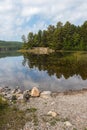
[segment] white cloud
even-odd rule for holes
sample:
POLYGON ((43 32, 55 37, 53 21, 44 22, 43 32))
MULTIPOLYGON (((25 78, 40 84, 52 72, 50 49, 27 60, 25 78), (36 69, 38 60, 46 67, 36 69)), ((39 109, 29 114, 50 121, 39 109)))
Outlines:
POLYGON ((61 21, 64 23, 67 21, 69 21, 75 24, 82 24, 86 19, 87 21, 87 0, 51 0, 17 0, 19 1, 13 0, 0 0, 0 39, 10 40, 14 40, 21 39, 21 35, 23 34, 27 34, 30 31, 36 32, 37 30, 45 28, 49 24, 56 24, 56 22, 61 21), (38 16, 37 18, 34 16, 38 16))
POLYGON ((35 7, 26 7, 24 8, 23 8, 22 12, 22 16, 31 16, 39 13, 40 11, 40 9, 35 7))
POLYGON ((4 1, 0 1, 0 14, 2 11, 2 13, 6 11, 10 11, 12 9, 12 5, 10 0, 2 0, 4 1))

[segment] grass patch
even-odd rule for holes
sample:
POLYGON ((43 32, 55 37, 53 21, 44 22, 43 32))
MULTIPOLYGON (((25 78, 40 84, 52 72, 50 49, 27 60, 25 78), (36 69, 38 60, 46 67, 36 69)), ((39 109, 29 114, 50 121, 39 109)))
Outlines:
POLYGON ((57 121, 53 120, 49 122, 51 123, 50 124, 51 126, 55 126, 56 122, 57 121))
POLYGON ((37 109, 35 108, 29 108, 25 110, 31 113, 32 112, 33 113, 37 111, 37 109))
POLYGON ((30 108, 25 111, 19 110, 16 105, 17 104, 15 104, 11 106, 9 106, 8 102, 3 100, 2 101, 2 97, 0 97, 0 130, 16 130, 23 129, 23 128, 27 121, 28 122, 33 122, 34 125, 37 126, 39 121, 38 122, 38 118, 35 112, 38 110, 35 108, 30 108), (26 116, 27 115, 29 116, 26 116))
POLYGON ((35 114, 33 114, 33 122, 35 126, 37 126, 39 121, 38 120, 37 115, 35 114))
POLYGON ((64 122, 68 121, 70 120, 66 117, 67 118, 61 118, 61 121, 64 122))
POLYGON ((39 121, 38 122, 38 118, 35 112, 38 110, 35 108, 29 108, 27 109, 26 110, 26 111, 28 114, 29 121, 34 123, 35 126, 37 126, 39 121))
POLYGON ((24 125, 26 121, 25 116, 24 117, 25 113, 23 111, 19 111, 18 109, 11 107, 13 108, 8 107, 4 109, 0 112, 0 130, 6 130, 4 129, 12 130, 16 130, 21 129, 24 125))
POLYGON ((0 96, 0 112, 4 109, 8 107, 8 105, 7 101, 3 100, 2 96, 1 98, 0 96))
POLYGON ((57 122, 61 120, 57 117, 53 118, 51 118, 49 122, 51 126, 57 125, 56 124, 57 122))
POLYGON ((45 122, 47 122, 52 126, 56 125, 57 122, 60 121, 60 118, 56 117, 48 116, 49 115, 44 115, 43 117, 42 115, 42 120, 45 122))
POLYGON ((73 130, 78 130, 75 128, 73 128, 73 130))

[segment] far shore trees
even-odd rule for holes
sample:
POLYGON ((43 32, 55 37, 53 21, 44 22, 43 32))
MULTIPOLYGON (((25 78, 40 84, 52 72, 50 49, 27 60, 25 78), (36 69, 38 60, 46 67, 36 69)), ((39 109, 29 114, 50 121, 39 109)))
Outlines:
POLYGON ((23 48, 23 49, 27 49, 35 47, 48 47, 55 50, 87 50, 87 21, 84 22, 83 25, 79 26, 74 25, 67 21, 63 26, 63 23, 61 22, 59 22, 55 25, 57 26, 51 25, 49 25, 47 29, 48 30, 40 30, 36 33, 34 34, 33 32, 29 32, 28 37, 27 35, 27 40, 24 34, 22 37, 22 39, 24 43, 23 48))

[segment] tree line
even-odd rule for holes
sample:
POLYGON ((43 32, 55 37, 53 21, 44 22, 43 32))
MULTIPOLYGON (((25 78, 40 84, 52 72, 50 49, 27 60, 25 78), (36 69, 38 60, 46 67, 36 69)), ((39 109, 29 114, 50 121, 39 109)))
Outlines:
POLYGON ((1 41, 0 39, 0 52, 3 51, 8 51, 13 50, 11 51, 16 50, 17 50, 21 49, 22 45, 22 42, 12 41, 1 41))
POLYGON ((55 25, 57 26, 51 25, 50 24, 46 30, 40 30, 36 33, 30 32, 29 33, 27 37, 26 39, 25 35, 22 35, 22 39, 24 43, 23 45, 23 49, 27 49, 35 47, 48 47, 55 50, 87 50, 87 21, 84 22, 81 26, 77 26, 67 21, 63 26, 63 23, 61 22, 59 22, 55 25))

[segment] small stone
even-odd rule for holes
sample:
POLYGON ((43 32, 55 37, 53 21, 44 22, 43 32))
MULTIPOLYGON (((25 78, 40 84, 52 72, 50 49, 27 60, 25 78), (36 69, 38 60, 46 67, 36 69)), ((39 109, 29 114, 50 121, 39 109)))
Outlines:
POLYGON ((9 93, 11 90, 9 87, 3 87, 1 90, 1 92, 9 93))
POLYGON ((23 93, 22 92, 19 88, 16 93, 19 94, 23 93))
POLYGON ((16 97, 17 95, 17 100, 23 100, 23 94, 17 94, 16 97))
POLYGON ((18 94, 22 93, 22 91, 21 90, 16 88, 17 89, 14 89, 10 92, 13 94, 17 93, 18 94))
POLYGON ((51 105, 54 105, 55 103, 56 102, 52 102, 51 105))
POLYGON ((40 96, 40 92, 38 88, 34 87, 31 91, 31 95, 32 97, 36 97, 40 96))
POLYGON ((56 117, 57 115, 57 113, 52 111, 50 111, 46 114, 51 116, 53 117, 56 117))
POLYGON ((43 91, 40 95, 40 97, 45 98, 50 98, 52 93, 51 91, 43 91))
POLYGON ((11 101, 12 100, 13 101, 17 100, 17 99, 16 95, 12 95, 11 101))
POLYGON ((6 96, 7 96, 6 92, 1 92, 1 95, 6 96))
POLYGON ((11 94, 14 94, 15 93, 15 89, 14 88, 11 92, 11 94))
POLYGON ((68 121, 64 122, 64 125, 68 126, 66 127, 71 127, 73 125, 68 121))
POLYGON ((12 100, 12 95, 10 94, 5 94, 4 96, 5 98, 10 100, 11 98, 12 100))

